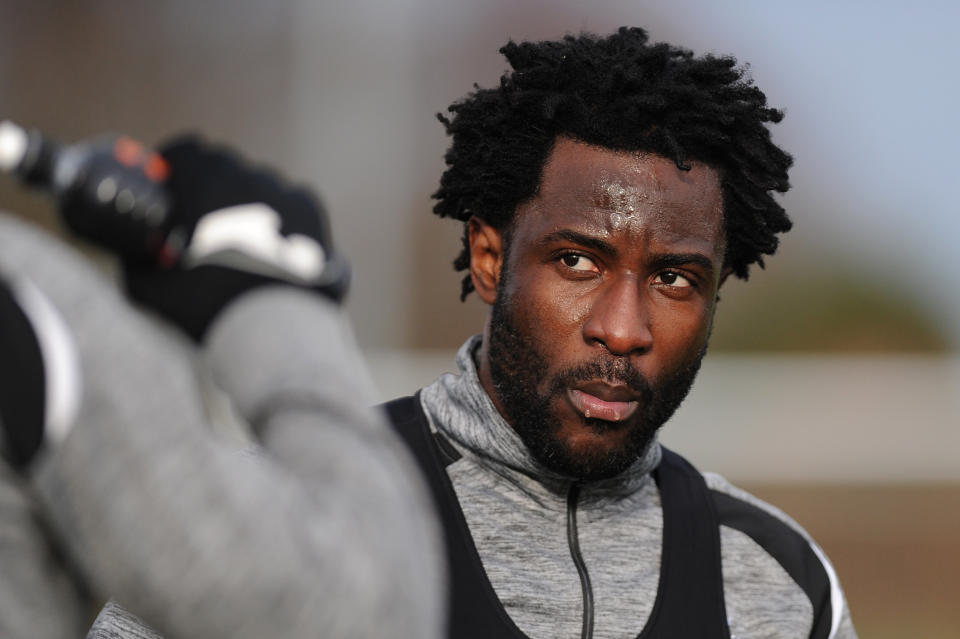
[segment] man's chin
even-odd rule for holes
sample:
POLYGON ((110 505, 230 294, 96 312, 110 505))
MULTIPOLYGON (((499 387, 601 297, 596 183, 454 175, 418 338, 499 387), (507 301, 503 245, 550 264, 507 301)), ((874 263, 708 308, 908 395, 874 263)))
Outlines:
POLYGON ((636 461, 637 456, 612 453, 605 454, 592 451, 585 453, 581 451, 574 452, 569 450, 562 453, 551 455, 548 460, 541 460, 550 470, 571 478, 586 481, 592 481, 612 478, 624 472, 636 461))
POLYGON ((547 441, 538 442, 539 451, 528 445, 535 458, 550 470, 569 477, 587 481, 610 478, 620 474, 632 466, 649 443, 652 437, 645 437, 643 442, 629 432, 616 432, 630 428, 622 423, 591 419, 587 421, 590 432, 578 434, 574 437, 554 437, 547 441))

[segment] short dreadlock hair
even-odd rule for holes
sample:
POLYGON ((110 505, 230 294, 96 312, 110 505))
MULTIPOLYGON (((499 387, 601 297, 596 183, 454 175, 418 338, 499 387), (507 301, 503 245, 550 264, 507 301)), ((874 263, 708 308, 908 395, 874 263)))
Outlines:
MULTIPOLYGON (((438 114, 452 140, 434 209, 435 214, 464 221, 463 250, 453 263, 457 271, 470 268, 467 221, 474 215, 499 230, 509 232, 517 206, 537 194, 545 164, 557 138, 563 136, 614 150, 651 152, 673 160, 680 169, 689 170, 689 161, 703 162, 718 171, 722 186, 726 240, 725 266, 742 279, 748 278, 750 264, 764 265, 762 255, 773 255, 779 243, 776 234, 788 231, 792 223, 771 193, 789 190, 787 171, 793 158, 773 143, 766 123, 781 121, 783 112, 767 106, 766 97, 730 56, 694 56, 691 51, 664 43, 650 44, 644 29, 623 27, 604 39, 587 33, 557 41, 509 43, 500 49, 514 70, 504 73, 497 88, 483 89, 475 84, 474 91, 448 108, 453 118, 438 114)), ((462 283, 462 300, 474 287, 468 274, 462 283)))

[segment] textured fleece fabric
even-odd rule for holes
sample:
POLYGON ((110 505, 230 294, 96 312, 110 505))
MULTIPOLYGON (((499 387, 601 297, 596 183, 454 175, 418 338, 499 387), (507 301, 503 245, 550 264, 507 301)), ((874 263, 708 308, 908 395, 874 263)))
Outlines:
MULTIPOLYGON (((567 495, 572 480, 549 470, 533 459, 515 432, 503 419, 478 381, 473 355, 481 340, 477 335, 461 347, 457 360, 460 375, 446 374, 421 391, 421 401, 433 429, 445 435, 463 456, 447 468, 485 570, 503 606, 520 630, 533 639, 581 636, 583 604, 581 583, 569 551, 566 531, 567 495)), ((658 488, 649 473, 660 460, 660 445, 654 441, 629 470, 617 477, 583 485, 577 512, 580 548, 592 582, 595 605, 594 639, 634 639, 644 626, 654 604, 659 579, 662 518, 658 488)), ((732 638, 743 639, 759 637, 802 638, 810 636, 814 608, 803 590, 774 558, 745 534, 723 525, 720 530, 726 610, 732 638)), ((735 488, 718 475, 705 474, 708 487, 761 507, 798 531, 813 545, 806 533, 783 513, 735 488)), ((838 584, 833 638, 850 639, 856 636, 838 584)))
MULTIPOLYGON (((0 637, 81 637, 87 614, 85 586, 104 598, 110 594, 166 636, 222 638, 303 637, 439 637, 443 627, 443 576, 439 535, 426 492, 409 455, 378 414, 368 409, 373 391, 339 308, 312 294, 284 286, 253 291, 230 305, 211 328, 205 361, 214 380, 253 427, 264 448, 255 461, 214 437, 198 388, 191 346, 137 312, 75 251, 15 219, 0 214, 0 272, 14 284, 28 278, 52 302, 72 332, 82 385, 79 410, 65 439, 51 444, 30 470, 29 482, 0 468, 0 562, 0 637), (72 561, 66 561, 43 531, 50 528, 72 561)), ((95 636, 151 636, 132 615, 115 615, 124 625, 95 636)))

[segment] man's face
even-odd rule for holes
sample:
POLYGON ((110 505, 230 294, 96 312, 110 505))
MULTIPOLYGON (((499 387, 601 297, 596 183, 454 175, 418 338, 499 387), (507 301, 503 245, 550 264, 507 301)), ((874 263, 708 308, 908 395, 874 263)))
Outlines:
POLYGON ((548 160, 537 195, 518 207, 507 247, 501 234, 477 221, 471 225, 474 282, 483 298, 493 304, 479 361, 480 379, 497 407, 539 461, 565 475, 591 479, 612 476, 629 467, 687 394, 706 348, 717 290, 725 274, 722 270, 724 247, 721 192, 716 171, 696 162, 691 171, 680 171, 672 161, 656 155, 606 150, 561 137, 548 160), (483 250, 483 235, 501 244, 498 260, 483 250), (489 266, 486 287, 476 271, 489 266))

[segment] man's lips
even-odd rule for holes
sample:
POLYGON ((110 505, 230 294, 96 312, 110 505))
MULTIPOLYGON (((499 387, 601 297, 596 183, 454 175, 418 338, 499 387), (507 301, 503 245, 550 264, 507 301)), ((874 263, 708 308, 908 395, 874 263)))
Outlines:
POLYGON ((575 409, 587 418, 593 418, 608 421, 621 421, 630 417, 639 408, 639 402, 634 393, 625 387, 613 387, 605 385, 592 385, 579 389, 568 389, 568 396, 575 409))

